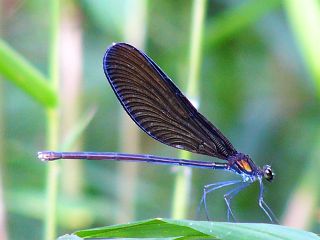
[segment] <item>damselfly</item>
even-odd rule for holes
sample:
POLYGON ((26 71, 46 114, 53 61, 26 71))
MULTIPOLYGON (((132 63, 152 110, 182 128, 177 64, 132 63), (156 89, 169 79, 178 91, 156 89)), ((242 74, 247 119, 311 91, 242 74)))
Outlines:
POLYGON ((103 66, 105 74, 112 88, 121 104, 132 119, 143 131, 156 140, 172 147, 225 160, 225 162, 215 162, 188 160, 147 155, 101 152, 61 152, 43 151, 38 153, 39 159, 46 161, 61 159, 113 160, 124 161, 144 162, 160 164, 176 165, 210 169, 221 169, 233 172, 241 176, 241 180, 236 180, 216 183, 205 186, 202 201, 207 212, 206 196, 209 192, 228 186, 233 185, 237 186, 224 195, 227 208, 227 215, 235 220, 230 204, 231 199, 242 190, 254 182, 258 181, 260 189, 258 200, 258 204, 272 222, 277 221, 274 215, 264 200, 263 195, 264 189, 263 180, 272 181, 274 174, 270 166, 266 165, 261 168, 256 165, 248 155, 238 152, 226 137, 210 122, 201 114, 197 110, 153 60, 148 57, 145 53, 126 43, 117 43, 108 48, 103 59, 103 66))

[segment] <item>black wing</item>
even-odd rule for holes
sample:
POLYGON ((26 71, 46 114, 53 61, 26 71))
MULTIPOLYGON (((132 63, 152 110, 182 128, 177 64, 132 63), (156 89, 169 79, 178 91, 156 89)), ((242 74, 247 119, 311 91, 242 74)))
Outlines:
POLYGON ((105 74, 114 91, 124 108, 137 125, 150 136, 159 141, 170 146, 192 152, 225 159, 229 156, 238 153, 225 136, 202 115, 198 112, 184 95, 180 91, 163 71, 145 54, 132 46, 125 43, 117 43, 108 48, 104 56, 103 65, 105 74))

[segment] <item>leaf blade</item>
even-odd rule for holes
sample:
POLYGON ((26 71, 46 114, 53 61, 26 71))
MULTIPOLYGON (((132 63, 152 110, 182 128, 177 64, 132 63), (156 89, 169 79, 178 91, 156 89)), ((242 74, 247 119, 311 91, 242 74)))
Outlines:
POLYGON ((161 238, 176 237, 180 239, 190 239, 199 237, 204 238, 210 237, 215 239, 228 240, 234 239, 279 240, 318 240, 320 239, 317 235, 313 233, 278 225, 258 223, 235 223, 215 222, 180 220, 163 219, 157 218, 158 219, 153 219, 124 224, 92 229, 78 231, 73 234, 83 238, 114 237, 140 238, 145 237, 161 238))
POLYGON ((42 105, 46 106, 51 108, 56 106, 58 102, 58 97, 56 92, 50 84, 49 80, 47 80, 45 76, 32 65, 22 56, 18 53, 6 43, 0 39, 0 74, 4 76, 8 80, 14 84, 42 105))

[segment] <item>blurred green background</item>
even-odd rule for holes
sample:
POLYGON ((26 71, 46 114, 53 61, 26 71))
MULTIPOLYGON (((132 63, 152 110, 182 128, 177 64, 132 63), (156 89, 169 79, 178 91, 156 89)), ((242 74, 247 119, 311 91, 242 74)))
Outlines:
MULTIPOLYGON (((193 1, 178 0, 174 1, 122 0, 40 1, 0 0, 0 239, 32 239, 53 238, 55 225, 59 236, 80 229, 155 217, 171 217, 175 177, 178 167, 128 163, 124 165, 117 162, 76 162, 44 163, 37 160, 36 151, 47 149, 54 150, 118 151, 166 156, 179 156, 179 150, 172 149, 153 140, 140 131, 125 118, 121 107, 105 78, 102 67, 102 57, 107 47, 113 42, 128 42, 141 48, 169 75, 182 91, 186 92, 186 81, 189 76, 189 55, 193 1), (57 222, 51 222, 53 214, 57 214, 57 222), (58 192, 53 191, 58 181, 58 192)), ((277 176, 272 184, 266 183, 265 199, 283 224, 320 232, 319 185, 320 155, 320 2, 315 0, 261 1, 225 1, 213 0, 206 2, 201 45, 201 64, 199 70, 199 89, 200 111, 224 133, 239 151, 249 154, 258 165, 271 164, 277 176)), ((230 173, 193 169, 192 174, 192 184, 186 200, 188 208, 186 218, 205 220, 204 211, 196 216, 204 185, 237 177, 230 173)), ((254 184, 234 198, 232 205, 238 220, 242 222, 269 222, 257 203, 258 185, 254 184)), ((207 197, 210 216, 217 221, 226 221, 226 209, 223 199, 224 191, 218 191, 207 197)), ((203 156, 191 155, 193 159, 215 160, 203 156)))

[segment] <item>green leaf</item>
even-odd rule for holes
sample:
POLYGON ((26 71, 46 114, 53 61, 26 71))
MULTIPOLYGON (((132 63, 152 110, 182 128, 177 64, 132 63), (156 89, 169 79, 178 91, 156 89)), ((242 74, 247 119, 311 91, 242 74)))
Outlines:
POLYGON ((47 107, 52 107, 56 106, 58 98, 56 93, 50 84, 50 82, 34 67, 25 59, 13 49, 0 39, 0 74, 10 81, 25 92, 32 97, 38 102, 43 105, 47 107))
POLYGON ((165 219, 157 218, 158 219, 153 219, 124 224, 78 231, 73 234, 83 238, 162 238, 185 239, 209 239, 232 240, 245 240, 249 239, 262 240, 318 240, 320 239, 316 234, 279 225, 256 223, 235 223, 215 222, 165 219))
POLYGON ((319 26, 320 22, 320 2, 317 0, 300 1, 298 0, 286 0, 284 6, 288 16, 288 20, 291 25, 292 31, 295 36, 297 44, 304 59, 307 68, 316 85, 318 97, 320 98, 320 70, 319 66, 320 50, 320 30, 319 26))
POLYGON ((206 36, 205 40, 207 45, 215 45, 220 43, 246 28, 251 24, 256 23, 258 19, 265 15, 267 13, 279 7, 280 7, 281 1, 279 0, 259 1, 255 0, 251 0, 239 5, 238 7, 228 10, 224 13, 218 16, 213 18, 209 23, 205 32, 206 36))

